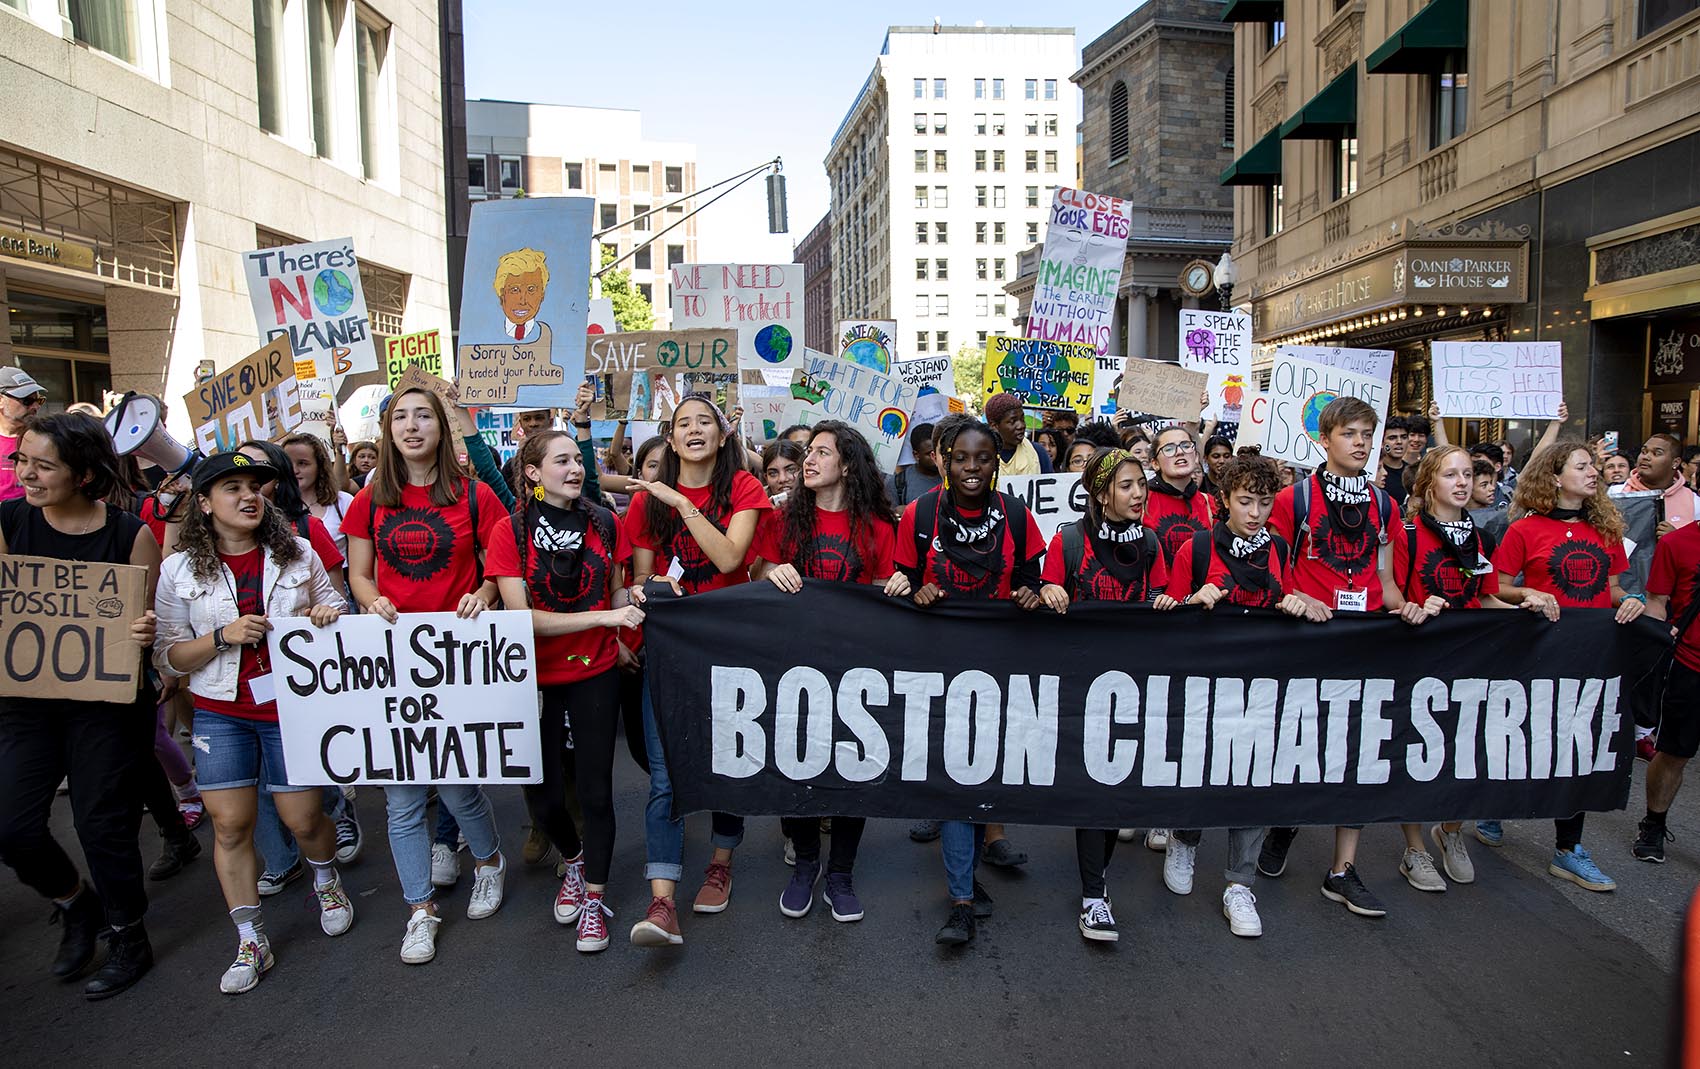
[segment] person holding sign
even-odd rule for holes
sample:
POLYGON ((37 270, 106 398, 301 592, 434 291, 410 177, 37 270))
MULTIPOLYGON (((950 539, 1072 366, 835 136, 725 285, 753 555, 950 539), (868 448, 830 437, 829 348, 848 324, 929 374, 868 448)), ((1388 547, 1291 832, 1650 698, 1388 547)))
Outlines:
MULTIPOLYGON (((0 697, 0 859, 16 871, 20 880, 53 902, 62 940, 50 971, 61 980, 81 974, 94 959, 97 937, 108 940, 109 956, 83 990, 91 1001, 116 995, 136 983, 153 965, 152 948, 142 922, 147 906, 139 841, 141 810, 137 800, 152 754, 155 694, 144 684, 132 703, 0 697), (73 820, 94 887, 90 888, 48 829, 55 791, 68 778, 73 820)), ((110 436, 99 421, 76 412, 25 418, 10 457, 23 496, 0 504, 0 553, 127 565, 146 569, 148 591, 157 581, 160 559, 158 544, 139 518, 102 502, 118 483, 119 463, 110 436)), ((128 638, 144 649, 155 641, 156 615, 148 610, 127 623, 128 638)), ((142 676, 139 656, 131 671, 142 676)))
POLYGON ((255 988, 274 960, 261 915, 254 836, 260 778, 264 776, 278 813, 299 844, 313 873, 322 931, 333 937, 347 932, 353 923, 353 908, 335 867, 336 829, 323 812, 320 788, 291 786, 285 765, 266 636, 276 619, 306 616, 319 628, 335 622, 343 605, 320 561, 260 493, 261 485, 280 476, 278 470, 240 453, 224 453, 201 464, 194 473, 195 500, 184 521, 177 552, 165 565, 159 590, 160 640, 154 658, 162 673, 187 678, 194 712, 193 734, 203 798, 216 832, 214 864, 239 940, 237 956, 220 979, 220 991, 235 995, 255 988))
MULTIPOLYGON (((657 573, 657 556, 674 561, 665 577, 677 576, 675 590, 687 595, 747 582, 759 515, 773 506, 759 481, 744 468, 744 454, 730 423, 707 393, 686 394, 674 411, 655 480, 632 479, 636 491, 625 516, 632 545, 634 586, 640 587, 657 573)), ((646 876, 651 882, 652 900, 644 919, 631 929, 631 942, 645 947, 682 944, 673 893, 682 874, 683 821, 672 819, 672 788, 646 684, 643 723, 651 780, 646 812, 647 855, 646 876)), ((722 913, 730 903, 732 853, 743 839, 744 819, 733 814, 712 814, 714 852, 692 910, 699 913, 722 913)))
POLYGON ((1158 475, 1150 484, 1151 493, 1145 508, 1145 523, 1156 531, 1166 562, 1172 566, 1175 552, 1196 534, 1210 531, 1214 523, 1213 501, 1210 495, 1202 490, 1198 481, 1199 455, 1196 440, 1186 427, 1177 425, 1158 430, 1153 446, 1158 475))
MULTIPOLYGON (((751 577, 767 580, 786 594, 799 593, 806 579, 845 583, 881 583, 891 597, 909 594, 908 579, 894 571, 893 554, 896 534, 882 474, 871 448, 857 429, 834 419, 816 424, 804 457, 800 481, 790 491, 784 507, 763 515, 755 542, 758 558, 751 577)), ((837 922, 859 921, 865 915, 851 879, 854 863, 866 822, 862 817, 833 817, 831 853, 822 897, 837 922)), ((795 849, 795 871, 780 900, 780 910, 786 917, 801 918, 809 913, 820 872, 820 821, 811 818, 783 818, 782 827, 795 849)))
POLYGON ((528 435, 517 457, 522 503, 494 535, 488 565, 508 609, 532 611, 541 693, 542 782, 523 787, 530 816, 565 861, 566 871, 552 911, 558 924, 576 924, 578 951, 596 953, 610 944, 605 919, 613 914, 604 901, 615 837, 612 772, 619 717, 616 629, 641 625, 644 616, 621 581, 630 549, 612 513, 583 495, 587 470, 579 445, 563 431, 545 430, 528 435), (574 776, 585 822, 582 843, 565 795, 574 776), (566 735, 570 715, 571 749, 566 735))
MULTIPOLYGON (((440 397, 426 389, 407 389, 391 398, 380 428, 380 463, 352 505, 342 527, 349 539, 351 592, 362 609, 395 624, 402 612, 451 611, 470 620, 498 602, 497 584, 484 576, 482 554, 507 514, 489 486, 469 479, 456 459, 448 414, 440 397)), ((435 959, 436 928, 441 924, 433 897, 431 839, 425 816, 429 787, 414 784, 385 787, 390 847, 410 914, 401 949, 402 962, 421 965, 435 959)), ((438 801, 453 813, 475 859, 474 884, 466 914, 472 921, 492 916, 502 904, 506 868, 490 802, 479 786, 438 784, 438 801)))
MULTIPOLYGON (((1493 556, 1502 600, 1557 620, 1562 608, 1615 608, 1617 623, 1628 624, 1646 610, 1646 594, 1625 594, 1618 577, 1628 569, 1622 516, 1610 499, 1587 445, 1571 438, 1538 449, 1521 473, 1512 505, 1514 519, 1493 556), (1515 584, 1520 574, 1524 585, 1515 584)), ((1586 814, 1555 820, 1555 850, 1547 872, 1593 892, 1614 891, 1616 882, 1601 871, 1581 843, 1586 814)))

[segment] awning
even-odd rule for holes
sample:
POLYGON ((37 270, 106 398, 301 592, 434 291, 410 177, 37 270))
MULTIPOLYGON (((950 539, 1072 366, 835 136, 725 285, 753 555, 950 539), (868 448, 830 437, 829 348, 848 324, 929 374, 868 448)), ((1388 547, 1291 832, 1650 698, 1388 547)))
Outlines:
POLYGON ((1432 0, 1368 57, 1365 70, 1373 74, 1402 74, 1427 73, 1438 69, 1449 54, 1466 51, 1468 43, 1468 16, 1469 0, 1432 0))
POLYGON ((1282 140, 1331 140, 1355 136, 1357 120, 1357 71, 1355 64, 1339 75, 1278 128, 1282 140))
POLYGON ((1224 22, 1275 22, 1284 20, 1284 0, 1227 0, 1220 18, 1224 22))
POLYGON ((1279 129, 1272 129, 1220 175, 1220 185, 1272 186, 1282 184, 1282 143, 1279 129))

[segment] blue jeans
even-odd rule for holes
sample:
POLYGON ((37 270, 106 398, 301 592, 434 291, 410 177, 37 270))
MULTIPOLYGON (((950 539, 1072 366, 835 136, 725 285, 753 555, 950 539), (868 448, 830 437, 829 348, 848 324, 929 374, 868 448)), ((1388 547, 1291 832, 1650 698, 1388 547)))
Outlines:
POLYGON ((972 901, 974 873, 979 861, 984 839, 984 825, 956 821, 943 821, 940 828, 941 856, 945 867, 949 896, 954 901, 972 901))
MULTIPOLYGON (((388 835, 393 859, 407 904, 416 905, 430 901, 434 891, 430 878, 432 836, 426 821, 428 787, 424 785, 396 785, 384 787, 388 822, 388 835)), ((483 862, 499 852, 499 839, 490 802, 480 786, 438 784, 437 789, 440 805, 453 811, 475 859, 483 862)))
MULTIPOLYGON (((297 844, 279 817, 270 791, 262 786, 258 794, 258 805, 255 828, 255 843, 265 862, 265 872, 280 874, 293 867, 300 858, 297 844)), ((333 820, 355 819, 354 807, 339 785, 328 785, 320 788, 323 800, 323 812, 333 820)))
POLYGON ((453 850, 458 849, 460 830, 453 814, 447 805, 439 804, 433 839, 434 843, 447 845, 453 850))
POLYGON ((642 714, 645 749, 650 768, 650 788, 645 810, 646 854, 645 879, 678 881, 681 877, 684 833, 683 821, 671 818, 672 787, 651 701, 650 689, 645 681, 642 697, 642 714))
POLYGON ((197 773, 202 791, 262 786, 281 792, 316 790, 315 786, 293 786, 289 784, 279 726, 276 722, 234 717, 198 708, 194 711, 191 735, 197 773))

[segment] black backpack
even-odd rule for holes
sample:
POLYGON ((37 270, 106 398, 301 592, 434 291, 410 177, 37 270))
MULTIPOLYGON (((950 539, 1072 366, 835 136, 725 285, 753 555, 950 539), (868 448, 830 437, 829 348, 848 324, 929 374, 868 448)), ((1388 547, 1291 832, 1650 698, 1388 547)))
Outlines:
MULTIPOLYGON (((1213 530, 1194 532, 1191 541, 1192 560, 1191 565, 1191 591, 1195 592, 1205 585, 1213 552, 1213 530)), ((1276 570, 1283 573, 1286 569, 1288 554, 1287 544, 1279 535, 1271 531, 1271 549, 1275 559, 1276 570)))
MULTIPOLYGON (((948 491, 942 486, 928 492, 916 500, 916 514, 914 528, 914 536, 917 566, 924 571, 933 540, 936 535, 939 495, 948 491)), ((1027 507, 1022 500, 1000 491, 992 491, 996 501, 1001 504, 1011 530, 1017 566, 1026 561, 1027 507)))
MULTIPOLYGON (((1293 513, 1293 527, 1295 538, 1292 546, 1296 553, 1310 537, 1309 516, 1310 512, 1311 490, 1317 476, 1313 474, 1294 484, 1293 513)), ((1385 491, 1371 483, 1369 487, 1377 510, 1377 522, 1380 545, 1386 545, 1389 540, 1388 522, 1393 510, 1392 500, 1385 491)))
MULTIPOLYGON (((1085 552, 1085 518, 1062 524, 1058 529, 1064 556, 1064 587, 1072 599, 1075 590, 1075 585, 1085 552)), ((1147 560, 1153 559, 1153 555, 1161 552, 1154 529, 1144 526, 1143 531, 1144 550, 1147 560)), ((1148 595, 1153 596, 1161 591, 1148 591, 1148 595)))

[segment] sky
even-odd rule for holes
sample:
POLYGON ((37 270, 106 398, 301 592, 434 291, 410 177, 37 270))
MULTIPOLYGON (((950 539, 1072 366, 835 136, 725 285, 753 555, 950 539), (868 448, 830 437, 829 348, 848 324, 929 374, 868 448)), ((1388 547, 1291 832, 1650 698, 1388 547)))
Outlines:
POLYGON ((790 234, 767 234, 765 183, 756 178, 699 215, 699 254, 705 262, 791 262, 793 248, 829 208, 830 196, 823 165, 831 138, 871 71, 889 25, 930 25, 936 16, 948 25, 1074 25, 1077 52, 1144 1, 1080 2, 1059 9, 1007 0, 911 5, 865 0, 843 6, 810 2, 685 3, 674 0, 643 4, 560 2, 545 0, 470 0, 464 5, 467 97, 640 109, 645 138, 696 143, 699 189, 780 155, 787 179, 790 234))

